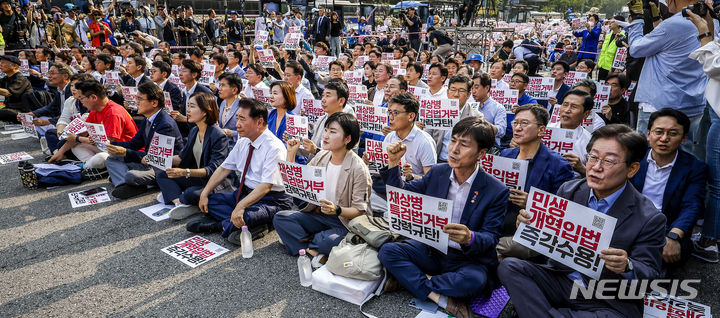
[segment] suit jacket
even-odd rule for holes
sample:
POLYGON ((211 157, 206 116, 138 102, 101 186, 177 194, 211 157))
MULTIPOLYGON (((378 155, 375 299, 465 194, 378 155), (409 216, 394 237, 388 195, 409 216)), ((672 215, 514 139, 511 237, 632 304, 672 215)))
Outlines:
MULTIPOLYGON (((375 86, 370 88, 369 88, 367 92, 368 92, 368 100, 373 101, 374 99, 375 94, 377 90, 377 87, 375 86)), ((376 105, 374 106, 378 106, 380 105, 376 105)))
MULTIPOLYGON (((464 206, 460 222, 474 232, 474 240, 471 246, 463 246, 461 251, 452 248, 448 249, 448 256, 466 262, 481 264, 485 265, 493 276, 498 264, 496 248, 502 228, 509 195, 506 185, 484 172, 480 166, 477 175, 470 189, 468 197, 464 206)), ((434 166, 420 179, 414 180, 407 183, 400 178, 401 174, 399 166, 392 169, 382 168, 380 174, 386 184, 418 193, 440 198, 447 199, 450 186, 450 175, 454 170, 446 164, 439 164, 434 166)))
MULTIPOLYGON (((610 247, 625 250, 633 264, 633 271, 636 279, 655 279, 661 277, 662 251, 665 244, 665 216, 657 211, 652 202, 630 185, 628 180, 625 189, 608 211, 608 215, 617 218, 614 233, 610 243, 610 247)), ((590 191, 585 178, 566 182, 559 189, 557 195, 587 207, 590 191)), ((643 300, 635 300, 623 301, 611 296, 613 299, 594 300, 605 307, 610 307, 631 317, 642 317, 643 300)), ((550 259, 545 266, 550 269, 558 272, 569 273, 575 271, 550 259)), ((625 279, 624 277, 604 268, 600 279, 625 279)))
POLYGON ((136 134, 130 141, 122 142, 113 141, 112 144, 126 148, 127 150, 124 160, 126 162, 135 162, 139 163, 146 154, 153 136, 156 132, 165 136, 175 137, 174 153, 183 148, 183 139, 178 129, 177 125, 170 115, 161 109, 151 124, 147 118, 142 121, 136 134), (147 135, 145 130, 147 125, 151 125, 147 135))
MULTIPOLYGON (((530 187, 535 187, 548 192, 555 194, 562 184, 574 178, 573 170, 569 162, 556 152, 549 150, 545 145, 541 143, 536 154, 529 162, 526 182, 524 186, 525 192, 530 192, 530 187)), ((520 207, 508 201, 508 212, 506 215, 503 236, 513 235, 516 229, 515 223, 520 207)), ((499 156, 516 159, 520 151, 519 147, 503 149, 499 156)))
POLYGON ((165 84, 163 92, 168 92, 170 96, 173 110, 179 110, 183 104, 184 100, 182 91, 179 87, 168 80, 165 84))
MULTIPOLYGON (((347 151, 341 166, 341 173, 337 176, 331 176, 338 178, 337 183, 336 198, 328 198, 342 207, 352 207, 365 212, 365 215, 372 216, 372 212, 370 206, 370 196, 372 183, 367 165, 365 165, 362 159, 353 151, 347 151)), ((316 155, 307 165, 311 166, 327 167, 332 155, 330 151, 323 150, 316 155)), ((317 206, 309 204, 301 210, 307 212, 314 210, 317 206)), ((347 227, 350 220, 340 215, 339 220, 347 227)))
MULTIPOLYGON (((61 95, 58 87, 50 92, 53 94, 53 100, 47 105, 32 112, 36 117, 49 117, 53 118, 55 117, 59 117, 62 111, 64 104, 64 100, 61 100, 61 95)), ((64 93, 66 99, 72 96, 72 94, 69 83, 64 89, 64 93)))
POLYGON ((315 40, 318 41, 325 41, 325 36, 329 36, 330 30, 330 18, 327 16, 323 16, 322 23, 318 24, 320 21, 320 17, 318 17, 313 25, 312 34, 316 35, 315 36, 315 40))
MULTIPOLYGON (((685 237, 690 237, 694 225, 699 216, 703 215, 706 190, 706 184, 709 173, 709 168, 707 164, 697 159, 691 154, 678 148, 678 153, 676 161, 669 176, 664 192, 662 207, 662 213, 666 216, 668 223, 665 231, 668 231, 672 228, 676 228, 680 229, 685 233, 685 237)), ((642 159, 640 169, 630 181, 640 193, 643 190, 648 168, 648 161, 642 159)))
POLYGON ((229 145, 228 140, 224 132, 216 125, 212 125, 207 127, 202 144, 202 153, 200 159, 200 163, 196 162, 193 152, 193 147, 199 131, 197 126, 193 127, 189 134, 187 141, 179 154, 181 161, 178 167, 194 169, 198 167, 202 168, 206 170, 206 175, 205 180, 209 180, 210 177, 226 158, 229 153, 229 145))
MULTIPOLYGON (((177 122, 178 127, 183 136, 188 136, 190 129, 195 125, 187 122, 177 122)), ((186 115, 186 111, 187 101, 190 96, 186 96, 185 92, 181 91, 182 95, 182 101, 178 110, 181 114, 186 115)), ((212 94, 212 91, 207 87, 199 83, 197 83, 196 87, 193 93, 198 92, 204 92, 212 94)))
POLYGON ((141 78, 139 83, 136 82, 134 78, 130 75, 126 75, 121 78, 122 82, 123 80, 124 86, 134 86, 136 87, 147 82, 152 82, 147 76, 143 75, 141 78))
POLYGON ((239 104, 240 98, 239 96, 234 102, 230 109, 230 115, 223 122, 223 110, 226 106, 226 102, 224 99, 220 105, 220 110, 218 120, 219 128, 225 129, 229 129, 233 131, 233 137, 231 141, 230 141, 233 146, 238 138, 236 127, 236 120, 237 122, 236 113, 239 108, 239 104))

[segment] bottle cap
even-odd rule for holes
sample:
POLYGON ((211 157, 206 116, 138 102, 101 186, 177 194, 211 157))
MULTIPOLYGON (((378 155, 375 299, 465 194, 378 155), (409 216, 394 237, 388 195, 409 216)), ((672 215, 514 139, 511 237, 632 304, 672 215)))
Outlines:
POLYGON ((303 249, 301 249, 300 251, 299 249, 299 254, 300 256, 304 256, 306 253, 307 252, 303 249))
POLYGON ((242 231, 244 231, 248 230, 248 226, 242 226, 241 230, 242 228, 242 231))

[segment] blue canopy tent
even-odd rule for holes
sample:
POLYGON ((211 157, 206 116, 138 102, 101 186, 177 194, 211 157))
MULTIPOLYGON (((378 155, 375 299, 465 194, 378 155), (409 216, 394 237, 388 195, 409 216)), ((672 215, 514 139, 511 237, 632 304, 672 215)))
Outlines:
POLYGON ((409 7, 427 7, 430 5, 416 1, 402 1, 398 3, 391 9, 405 9, 409 7))

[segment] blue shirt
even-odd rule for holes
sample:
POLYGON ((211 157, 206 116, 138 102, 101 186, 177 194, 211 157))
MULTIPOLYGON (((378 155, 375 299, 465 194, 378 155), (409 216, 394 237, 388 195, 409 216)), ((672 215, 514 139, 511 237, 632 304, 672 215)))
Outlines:
POLYGON ((489 96, 488 99, 480 105, 478 109, 484 116, 485 120, 491 123, 497 127, 496 144, 500 145, 500 139, 505 135, 508 124, 504 106, 500 104, 494 100, 489 96))
POLYGON ((650 33, 643 35, 643 29, 644 23, 642 19, 634 20, 626 29, 630 46, 629 54, 636 58, 646 58, 638 83, 634 102, 643 102, 651 104, 657 109, 668 107, 681 111, 690 117, 702 114, 705 107, 705 89, 708 79, 699 62, 688 57, 690 53, 699 48, 701 44, 697 40, 698 32, 694 24, 683 17, 680 12, 663 21, 650 33))

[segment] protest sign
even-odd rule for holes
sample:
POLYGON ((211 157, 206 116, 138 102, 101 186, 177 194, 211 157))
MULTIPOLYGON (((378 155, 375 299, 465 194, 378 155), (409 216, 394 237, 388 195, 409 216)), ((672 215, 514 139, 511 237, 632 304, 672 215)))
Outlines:
POLYGON ((162 249, 162 251, 192 268, 196 267, 229 251, 229 250, 210 241, 200 236, 193 236, 193 237, 169 246, 162 249))
POLYGON ((426 96, 430 96, 429 88, 425 88, 414 86, 409 85, 407 91, 408 92, 414 95, 419 98, 425 97, 426 96))
POLYGON ((282 44, 282 48, 285 50, 297 50, 299 46, 300 41, 302 37, 302 33, 296 33, 290 32, 292 33, 287 33, 285 36, 284 42, 282 44))
POLYGON ((171 70, 171 75, 176 76, 174 77, 179 77, 179 66, 177 65, 172 65, 171 70))
POLYGON ((421 80, 422 80, 426 82, 428 78, 429 70, 431 64, 423 64, 423 73, 421 76, 421 80))
POLYGON ((361 85, 363 80, 362 81, 364 71, 345 71, 343 75, 343 80, 345 80, 348 86, 349 85, 361 85))
POLYGON ((512 79, 512 75, 511 74, 507 74, 502 77, 502 81, 509 84, 510 83, 512 79))
POLYGON ((290 30, 287 32, 292 33, 301 33, 301 26, 292 26, 288 28, 290 30))
POLYGON ((307 117, 310 124, 315 124, 319 117, 323 116, 325 113, 322 107, 322 100, 309 99, 305 98, 302 101, 302 105, 303 114, 307 117))
POLYGON ((388 123, 388 109, 385 107, 376 106, 364 104, 358 104, 355 108, 356 116, 359 123, 361 131, 381 135, 383 135, 382 131, 382 127, 388 123))
POLYGON ((548 148, 561 154, 567 153, 571 153, 573 149, 575 141, 574 134, 574 130, 566 129, 555 127, 546 127, 545 131, 542 137, 542 141, 548 148))
POLYGON ((266 50, 259 50, 255 51, 258 53, 259 60, 261 64, 264 68, 270 69, 274 69, 275 59, 274 54, 273 56, 272 50, 268 49, 264 49, 266 50))
POLYGON ((331 62, 336 60, 336 57, 332 56, 317 56, 313 61, 313 66, 314 64, 317 68, 317 73, 323 75, 328 75, 329 73, 329 65, 331 62))
POLYGON ((84 120, 81 118, 75 118, 64 128, 59 139, 64 140, 67 138, 68 134, 72 134, 77 135, 86 131, 87 131, 87 129, 84 120))
POLYGON ((349 85, 348 84, 349 94, 348 102, 353 103, 364 103, 367 99, 368 101, 367 87, 364 85, 349 85))
POLYGON ((146 154, 145 159, 148 164, 159 169, 164 170, 172 168, 172 160, 174 148, 175 137, 163 135, 156 132, 153 136, 150 143, 150 148, 146 154))
POLYGON ((460 119, 459 100, 455 99, 430 98, 425 97, 420 99, 419 117, 419 121, 424 123, 427 128, 443 130, 451 130, 460 119))
POLYGON ((169 204, 157 203, 157 204, 147 207, 139 209, 140 212, 157 222, 162 220, 169 219, 170 215, 170 210, 176 206, 173 204, 169 204))
POLYGON ((553 90, 554 86, 554 78, 548 77, 530 77, 529 82, 525 91, 527 95, 537 100, 548 100, 549 96, 549 92, 553 90))
POLYGON ((438 250, 447 255, 449 234, 443 232, 444 226, 448 224, 452 216, 453 204, 451 200, 442 199, 430 196, 407 191, 399 188, 387 185, 387 203, 390 229, 394 232, 427 245, 438 250))
POLYGON ((95 143, 98 148, 103 152, 107 152, 107 148, 106 145, 109 141, 106 135, 105 128, 102 124, 95 124, 86 122, 85 124, 90 137, 95 143))
POLYGON ((118 88, 122 85, 120 81, 120 73, 117 71, 109 71, 105 73, 105 85, 107 85, 107 89, 111 91, 117 91, 118 88))
POLYGON ((164 106, 163 110, 168 113, 168 114, 172 112, 173 109, 171 97, 168 91, 163 91, 165 101, 164 102, 164 106))
POLYGON ((572 71, 568 72, 564 80, 564 83, 571 87, 576 83, 582 80, 586 79, 588 74, 584 72, 583 72, 572 71))
POLYGON ((528 165, 528 161, 487 154, 479 161, 483 169, 483 170, 505 184, 510 189, 514 189, 524 191, 527 175, 528 165))
POLYGON ((492 88, 489 92, 491 98, 497 102, 503 105, 507 113, 512 113, 512 108, 518 104, 519 95, 519 91, 515 89, 510 89, 492 88))
POLYGON ((185 90, 186 88, 185 84, 184 84, 181 82, 179 77, 175 75, 173 75, 169 77, 168 80, 169 81, 177 86, 182 90, 185 90))
POLYGON ((38 139, 38 135, 34 124, 33 123, 33 115, 31 114, 25 113, 21 113, 20 116, 21 123, 25 134, 38 139))
POLYGON ((365 63, 369 61, 369 56, 365 55, 360 55, 362 56, 358 56, 356 60, 355 59, 354 68, 356 70, 364 70, 364 67, 365 63))
POLYGON ((127 106, 133 109, 137 109, 137 99, 138 91, 137 87, 131 86, 121 86, 123 97, 127 106))
POLYGON ((604 261, 600 257, 600 251, 608 248, 615 228, 616 218, 544 191, 531 187, 528 199, 526 212, 531 215, 530 224, 520 223, 512 240, 530 249, 548 257, 594 279, 599 279, 604 266, 604 261))
POLYGON ((612 68, 620 71, 624 70, 626 66, 627 54, 627 48, 625 47, 619 47, 617 50, 613 61, 612 68))
POLYGON ((207 86, 215 82, 215 74, 216 66, 208 63, 205 63, 201 65, 203 66, 203 67, 201 76, 197 83, 199 83, 207 86))
POLYGON ((269 32, 267 31, 261 30, 257 30, 256 35, 255 33, 254 45, 257 46, 263 46, 267 41, 269 34, 269 32))
POLYGON ((41 72, 44 76, 49 72, 49 62, 45 61, 44 62, 40 62, 41 72))
POLYGON ((109 202, 111 200, 107 191, 105 187, 99 187, 77 192, 68 193, 72 208, 82 207, 83 206, 92 205, 104 202, 109 202))
POLYGON ((325 183, 326 177, 326 168, 322 167, 302 165, 283 161, 278 162, 278 164, 285 187, 285 193, 291 196, 316 205, 320 205, 319 200, 326 199, 325 183))
POLYGON ((587 22, 587 18, 573 18, 571 22, 571 26, 572 30, 577 30, 584 29, 587 22))
POLYGON ((22 75, 26 77, 30 76, 29 71, 30 70, 29 65, 29 61, 26 59, 20 59, 21 64, 19 69, 22 75))
POLYGON ((597 92, 594 98, 594 102, 595 102, 594 106, 593 111, 597 113, 601 113, 602 107, 608 105, 611 88, 609 85, 597 85, 597 92))
POLYGON ((637 85, 637 81, 632 81, 630 84, 623 97, 627 101, 629 101, 629 99, 632 94, 632 93, 637 85))
POLYGON ((123 57, 121 56, 113 56, 114 62, 114 70, 120 70, 118 69, 124 65, 123 61, 123 57))
POLYGON ((401 60, 390 60, 388 61, 391 66, 392 66, 393 70, 393 75, 406 75, 406 69, 401 68, 401 60))
POLYGON ((268 88, 260 88, 252 87, 251 90, 253 94, 254 99, 255 99, 264 103, 269 107, 270 101, 270 89, 268 88))
POLYGON ((0 155, 0 164, 4 164, 21 161, 35 159, 26 152, 15 152, 17 153, 13 153, 0 155))
POLYGON ((704 317, 711 318, 712 316, 710 307, 699 303, 677 297, 674 297, 654 290, 643 299, 644 305, 643 318, 677 318, 681 317, 694 318, 699 318, 704 317))
POLYGON ((381 61, 383 62, 387 62, 393 60, 393 53, 391 52, 387 53, 387 52, 385 53, 381 53, 381 61))
POLYGON ((379 174, 380 169, 388 164, 388 155, 386 151, 385 144, 383 141, 374 140, 369 138, 365 139, 366 143, 365 148, 365 153, 369 162, 369 166, 368 167, 371 174, 379 174))
POLYGON ((286 114, 286 132, 290 137, 297 138, 301 140, 309 138, 308 131, 308 118, 304 116, 298 115, 294 115, 286 114))

